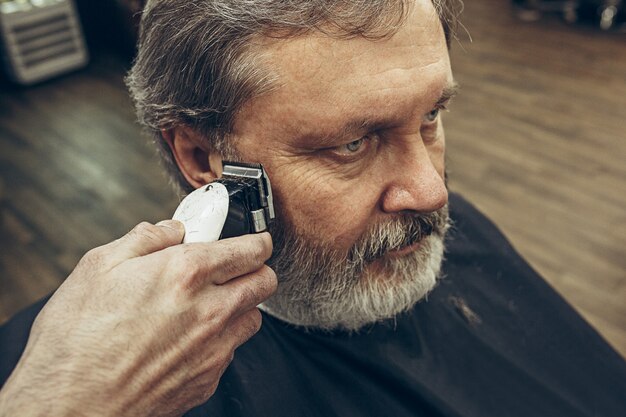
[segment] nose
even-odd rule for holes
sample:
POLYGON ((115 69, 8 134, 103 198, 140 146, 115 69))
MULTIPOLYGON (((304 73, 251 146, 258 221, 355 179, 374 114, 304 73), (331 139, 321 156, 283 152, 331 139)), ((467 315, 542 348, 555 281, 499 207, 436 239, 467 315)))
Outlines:
POLYGON ((395 213, 403 211, 412 211, 420 213, 425 213, 435 211, 444 206, 448 200, 448 193, 443 174, 443 154, 441 155, 440 170, 437 169, 438 159, 434 163, 424 145, 416 152, 405 153, 401 155, 402 159, 389 168, 393 171, 382 199, 382 210, 387 213, 395 213))

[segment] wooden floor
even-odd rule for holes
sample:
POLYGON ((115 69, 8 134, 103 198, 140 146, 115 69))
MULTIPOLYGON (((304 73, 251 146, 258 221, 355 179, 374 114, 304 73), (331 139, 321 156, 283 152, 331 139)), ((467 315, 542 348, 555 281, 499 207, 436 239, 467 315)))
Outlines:
MULTIPOLYGON (((453 69, 463 89, 446 118, 451 185, 492 218, 536 269, 622 353, 626 355, 626 101, 626 40, 623 35, 599 33, 589 28, 570 27, 556 22, 521 23, 512 16, 508 2, 500 0, 469 0, 463 21, 475 40, 471 44, 464 33, 452 53, 453 69)), ((122 80, 126 63, 116 57, 97 54, 89 69, 31 88, 0 92, 0 321, 59 286, 84 252, 123 234, 141 220, 156 221, 170 216, 178 200, 171 192, 146 141, 140 135, 122 80)))
POLYGON ((451 188, 458 190, 496 222, 526 259, 591 323, 622 353, 626 356, 626 34, 604 34, 591 28, 566 26, 555 20, 524 24, 513 17, 506 1, 494 0, 467 0, 464 22, 474 41, 470 44, 465 34, 453 49, 452 64, 462 91, 446 120, 451 188))

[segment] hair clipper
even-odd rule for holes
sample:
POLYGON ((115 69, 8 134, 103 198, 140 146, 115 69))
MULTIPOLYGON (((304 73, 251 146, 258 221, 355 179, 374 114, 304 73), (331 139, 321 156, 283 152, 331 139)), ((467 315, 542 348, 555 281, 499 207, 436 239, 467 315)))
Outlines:
POLYGON ((262 165, 256 164, 224 162, 222 177, 193 191, 183 199, 173 215, 173 219, 183 222, 185 229, 185 235, 183 243, 200 242, 206 242, 253 233, 259 233, 267 230, 269 225, 275 218, 272 193, 270 181, 262 165))

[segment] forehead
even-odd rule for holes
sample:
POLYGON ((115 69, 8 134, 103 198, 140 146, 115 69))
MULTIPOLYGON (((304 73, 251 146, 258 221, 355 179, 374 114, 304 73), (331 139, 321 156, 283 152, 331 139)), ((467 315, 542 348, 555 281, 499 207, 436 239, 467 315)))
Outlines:
POLYGON ((445 37, 437 14, 430 0, 419 0, 413 3, 404 25, 391 37, 375 40, 358 37, 347 39, 339 39, 316 33, 285 40, 272 40, 262 46, 262 62, 277 80, 277 87, 270 92, 248 103, 237 118, 235 128, 240 130, 259 129, 276 129, 278 122, 288 135, 319 130, 321 126, 334 126, 356 117, 366 119, 402 116, 404 112, 420 110, 420 106, 428 107, 452 80, 445 37))

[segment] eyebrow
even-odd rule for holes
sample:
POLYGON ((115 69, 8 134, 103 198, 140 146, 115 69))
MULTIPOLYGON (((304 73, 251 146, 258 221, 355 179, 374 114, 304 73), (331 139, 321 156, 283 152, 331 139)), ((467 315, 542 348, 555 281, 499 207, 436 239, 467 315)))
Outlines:
MULTIPOLYGON (((344 137, 356 132, 371 132, 379 129, 388 124, 388 122, 382 121, 377 121, 370 119, 357 119, 350 121, 344 125, 337 131, 329 135, 324 135, 323 140, 331 140, 337 137, 344 137)), ((434 107, 439 107, 444 105, 459 93, 460 87, 456 80, 445 86, 436 102, 434 107)))
POLYGON ((436 105, 443 105, 457 95, 459 94, 460 88, 459 84, 455 81, 445 87, 444 88, 439 98, 436 103, 436 105))

